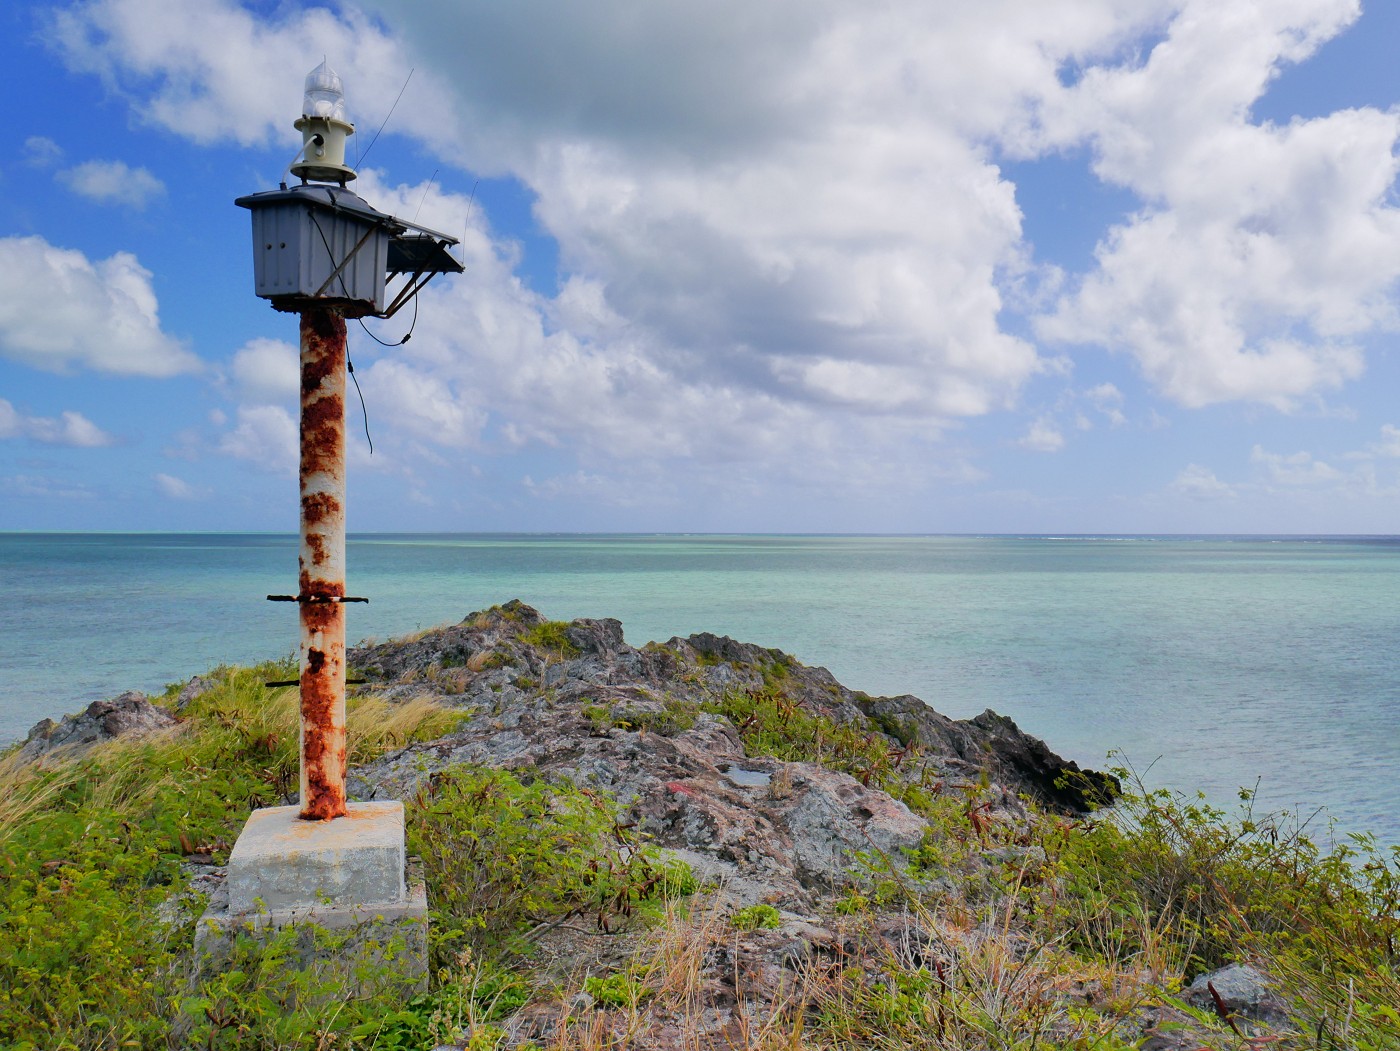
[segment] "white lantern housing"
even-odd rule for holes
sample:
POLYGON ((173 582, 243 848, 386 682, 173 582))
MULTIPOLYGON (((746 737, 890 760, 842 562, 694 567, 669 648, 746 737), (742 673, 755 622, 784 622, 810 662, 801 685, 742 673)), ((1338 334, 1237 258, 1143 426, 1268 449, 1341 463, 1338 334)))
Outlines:
POLYGON ((346 109, 341 79, 324 61, 306 76, 302 117, 293 124, 303 135, 303 149, 299 160, 291 166, 290 171, 305 181, 336 182, 343 186, 357 174, 345 164, 346 138, 354 133, 354 127, 346 118, 346 109))

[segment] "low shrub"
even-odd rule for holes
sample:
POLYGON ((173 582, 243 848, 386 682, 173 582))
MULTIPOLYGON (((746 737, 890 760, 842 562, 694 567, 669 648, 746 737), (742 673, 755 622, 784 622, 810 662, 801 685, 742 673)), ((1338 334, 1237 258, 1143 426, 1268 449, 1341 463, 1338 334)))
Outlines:
POLYGON ((489 954, 527 951, 531 934, 578 916, 588 917, 598 930, 607 931, 631 919, 658 917, 665 900, 694 890, 695 880, 683 863, 666 861, 618 818, 615 806, 603 797, 565 782, 524 781, 509 771, 462 766, 434 773, 409 804, 409 847, 423 859, 429 884, 435 966, 450 962, 465 948, 489 954))

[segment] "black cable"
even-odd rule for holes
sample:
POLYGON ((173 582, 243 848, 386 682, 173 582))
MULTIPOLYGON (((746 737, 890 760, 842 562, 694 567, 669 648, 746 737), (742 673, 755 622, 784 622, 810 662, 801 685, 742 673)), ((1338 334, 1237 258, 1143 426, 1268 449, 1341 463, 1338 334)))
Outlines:
POLYGON ((416 294, 413 298, 414 315, 408 331, 399 341, 390 343, 381 339, 368 329, 361 318, 356 318, 364 332, 382 346, 393 348, 406 344, 410 339, 416 324, 418 313, 418 298, 416 294))
MULTIPOLYGON (((335 264, 335 256, 317 218, 314 208, 308 207, 308 213, 323 243, 330 264, 335 264)), ((335 266, 342 290, 347 299, 352 298, 346 285, 342 266, 335 266)))
POLYGON ((361 389, 355 374, 353 363, 350 359, 347 351, 347 366, 349 374, 355 386, 361 402, 365 433, 369 447, 371 457, 373 453, 373 445, 368 425, 367 410, 361 389))
MULTIPOLYGON (((353 364, 349 356, 347 344, 347 370, 355 386, 361 402, 365 432, 371 456, 373 452, 373 445, 368 425, 367 409, 358 380, 355 376, 353 364)), ((325 247, 329 262, 334 263, 334 255, 313 209, 308 213, 325 247)), ((342 289, 346 297, 351 298, 342 272, 339 276, 342 289)), ((362 319, 357 318, 361 326, 371 337, 382 343, 364 325, 362 319)), ((414 324, 416 324, 417 312, 417 302, 415 296, 414 305, 415 309, 414 324)), ((412 325, 409 332, 400 343, 406 342, 412 332, 412 325)), ((384 344, 387 346, 399 344, 384 344)))
MULTIPOLYGON (((418 298, 415 294, 413 298, 414 315, 408 331, 403 338, 396 342, 390 343, 383 340, 370 331, 361 318, 355 318, 366 334, 384 347, 397 347, 407 343, 410 339, 417 321, 418 311, 418 298)), ((335 262, 334 255, 313 209, 309 214, 327 252, 328 260, 331 264, 335 262)), ((342 271, 338 276, 343 292, 347 298, 351 298, 342 271)))

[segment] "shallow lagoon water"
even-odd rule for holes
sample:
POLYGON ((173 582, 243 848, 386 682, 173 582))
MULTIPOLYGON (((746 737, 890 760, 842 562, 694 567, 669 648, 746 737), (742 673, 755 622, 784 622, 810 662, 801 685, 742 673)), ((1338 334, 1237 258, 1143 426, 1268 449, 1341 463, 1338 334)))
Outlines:
MULTIPOLYGON (((1262 807, 1326 808, 1343 831, 1373 831, 1385 841, 1400 842, 1400 733, 1400 660, 1393 648, 1400 602, 1400 542, 1393 538, 1241 538, 395 535, 350 538, 349 591, 372 600, 349 608, 349 636, 384 638, 457 619, 517 596, 553 618, 617 616, 632 644, 705 630, 784 649, 807 663, 826 665, 847 686, 877 694, 911 693, 957 718, 994 707, 1081 764, 1101 766, 1114 748, 1154 783, 1201 790, 1228 804, 1239 787, 1259 783, 1262 807)), ((296 609, 263 598, 295 589, 296 540, 294 536, 207 534, 0 534, 0 741, 21 737, 38 718, 56 716, 127 688, 156 689, 221 663, 247 662, 294 651, 296 609)))

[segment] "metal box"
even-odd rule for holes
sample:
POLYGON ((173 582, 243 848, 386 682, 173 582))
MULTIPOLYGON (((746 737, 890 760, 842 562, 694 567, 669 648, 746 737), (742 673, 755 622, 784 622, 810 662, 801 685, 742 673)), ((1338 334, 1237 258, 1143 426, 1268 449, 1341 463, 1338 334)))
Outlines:
POLYGON ((338 187, 311 184, 239 197, 234 203, 251 210, 256 294, 280 309, 298 311, 310 305, 333 303, 342 307, 347 317, 383 313, 390 240, 405 229, 395 218, 375 210, 355 194, 338 187))

